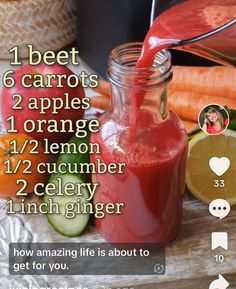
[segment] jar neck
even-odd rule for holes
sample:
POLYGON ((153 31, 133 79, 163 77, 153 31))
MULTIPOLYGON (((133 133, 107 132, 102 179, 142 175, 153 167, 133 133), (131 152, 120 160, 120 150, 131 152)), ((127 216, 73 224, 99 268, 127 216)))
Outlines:
POLYGON ((164 119, 166 115, 166 95, 165 91, 168 84, 172 78, 171 54, 165 50, 161 51, 156 55, 152 67, 138 68, 135 66, 141 54, 142 48, 142 43, 127 43, 129 44, 120 45, 111 52, 109 59, 108 78, 111 83, 112 101, 112 107, 113 113, 122 115, 122 114, 132 112, 135 105, 139 110, 148 109, 156 113, 164 119))

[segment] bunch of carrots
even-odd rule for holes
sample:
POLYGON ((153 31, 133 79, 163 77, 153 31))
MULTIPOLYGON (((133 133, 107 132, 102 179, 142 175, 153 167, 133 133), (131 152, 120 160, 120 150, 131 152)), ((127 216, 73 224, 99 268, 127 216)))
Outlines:
MULTIPOLYGON (((226 106, 232 109, 236 109, 236 69, 232 67, 214 66, 216 67, 197 67, 175 66, 173 69, 174 76, 172 81, 168 87, 168 108, 178 114, 184 122, 186 129, 189 132, 198 126, 198 115, 204 106, 211 104, 219 104, 223 106, 226 106)), ((99 94, 91 99, 91 104, 93 107, 105 110, 109 107, 111 97, 109 83, 105 81, 100 81, 99 86, 93 90, 99 94)))

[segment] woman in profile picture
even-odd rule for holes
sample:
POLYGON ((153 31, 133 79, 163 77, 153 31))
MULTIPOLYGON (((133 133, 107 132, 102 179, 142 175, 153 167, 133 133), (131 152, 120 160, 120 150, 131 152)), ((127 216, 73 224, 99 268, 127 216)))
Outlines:
POLYGON ((205 110, 204 115, 204 121, 202 127, 202 129, 206 132, 210 134, 218 134, 224 131, 225 129, 228 125, 228 118, 223 116, 221 109, 217 109, 217 108, 212 106, 208 106, 205 110))

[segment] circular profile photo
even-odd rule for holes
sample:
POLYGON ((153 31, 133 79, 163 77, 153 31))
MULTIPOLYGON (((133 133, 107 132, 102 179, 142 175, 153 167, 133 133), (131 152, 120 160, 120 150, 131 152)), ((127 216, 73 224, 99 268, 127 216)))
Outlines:
POLYGON ((200 128, 206 133, 212 135, 216 135, 220 134, 226 130, 228 126, 229 122, 229 115, 227 111, 223 106, 216 104, 209 104, 203 108, 199 114, 199 116, 198 120, 200 128))

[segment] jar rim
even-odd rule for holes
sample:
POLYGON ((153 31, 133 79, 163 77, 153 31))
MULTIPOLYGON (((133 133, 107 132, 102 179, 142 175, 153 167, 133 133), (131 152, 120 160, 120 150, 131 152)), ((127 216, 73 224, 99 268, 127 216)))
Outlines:
POLYGON ((155 69, 159 69, 163 66, 167 64, 171 61, 171 54, 168 50, 164 49, 155 54, 154 65, 147 67, 140 67, 138 68, 134 66, 126 66, 118 62, 115 56, 122 56, 127 49, 131 49, 132 48, 137 50, 140 51, 139 55, 137 56, 140 56, 142 48, 143 44, 142 42, 128 42, 130 43, 125 43, 118 46, 113 49, 110 53, 108 60, 109 65, 114 65, 118 68, 126 70, 124 69, 128 68, 130 73, 133 69, 134 72, 141 72, 146 70, 155 69), (157 57, 161 57, 158 59, 163 61, 160 63, 155 62, 156 59, 157 61, 157 57))
POLYGON ((152 66, 148 67, 137 67, 135 66, 142 52, 143 42, 132 42, 119 45, 111 51, 108 61, 109 66, 107 74, 109 80, 116 85, 126 87, 130 87, 130 86, 139 88, 142 86, 146 89, 155 89, 156 85, 160 86, 165 85, 171 80, 172 76, 171 53, 167 50, 162 50, 158 52, 155 56, 152 66), (139 77, 139 82, 133 80, 139 77))

